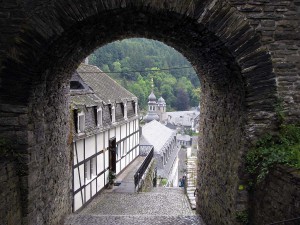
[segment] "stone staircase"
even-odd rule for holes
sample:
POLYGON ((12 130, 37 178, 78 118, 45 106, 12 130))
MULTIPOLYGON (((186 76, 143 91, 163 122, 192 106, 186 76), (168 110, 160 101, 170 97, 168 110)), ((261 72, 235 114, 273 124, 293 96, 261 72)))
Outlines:
POLYGON ((194 211, 196 208, 196 199, 194 195, 196 189, 197 171, 197 157, 193 156, 187 158, 187 176, 186 193, 191 207, 194 211))
POLYGON ((186 196, 182 188, 154 188, 153 191, 145 193, 111 193, 105 191, 97 197, 85 208, 81 212, 70 215, 66 220, 64 225, 98 225, 102 224, 109 225, 141 225, 151 225, 155 224, 168 225, 204 225, 201 219, 190 207, 186 196))

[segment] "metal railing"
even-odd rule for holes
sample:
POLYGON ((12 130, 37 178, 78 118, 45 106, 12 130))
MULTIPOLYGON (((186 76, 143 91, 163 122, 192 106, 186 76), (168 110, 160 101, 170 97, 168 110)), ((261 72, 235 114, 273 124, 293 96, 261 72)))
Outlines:
POLYGON ((135 187, 137 187, 141 179, 149 165, 154 155, 154 149, 153 146, 149 153, 146 157, 145 159, 137 171, 134 176, 134 181, 135 187))
POLYGON ((300 224, 300 217, 296 217, 298 218, 294 218, 280 221, 272 223, 266 224, 267 225, 293 225, 300 224), (298 223, 295 223, 296 222, 298 223))

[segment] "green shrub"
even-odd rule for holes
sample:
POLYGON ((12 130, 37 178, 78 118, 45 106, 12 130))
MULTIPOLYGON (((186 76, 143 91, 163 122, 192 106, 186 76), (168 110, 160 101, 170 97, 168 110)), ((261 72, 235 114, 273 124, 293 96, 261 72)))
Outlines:
POLYGON ((240 223, 244 225, 248 225, 249 223, 249 214, 247 210, 243 211, 241 211, 236 213, 236 220, 240 223))
POLYGON ((165 178, 164 177, 161 181, 161 185, 164 186, 167 184, 168 180, 165 178))
POLYGON ((258 141, 255 147, 249 151, 246 157, 247 171, 252 177, 249 183, 251 186, 261 182, 275 165, 281 164, 300 169, 300 127, 293 125, 281 125, 280 131, 278 135, 267 135, 258 141))

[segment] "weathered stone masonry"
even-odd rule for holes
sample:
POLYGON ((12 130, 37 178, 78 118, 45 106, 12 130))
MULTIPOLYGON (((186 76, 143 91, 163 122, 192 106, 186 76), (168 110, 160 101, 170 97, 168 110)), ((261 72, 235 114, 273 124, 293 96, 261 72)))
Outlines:
MULTIPOLYGON (((272 171, 267 177, 265 181, 259 184, 258 185, 255 192, 253 193, 254 197, 253 199, 254 211, 252 216, 253 224, 267 224, 290 219, 297 218, 300 216, 300 176, 299 172, 295 169, 288 168, 283 166, 279 166, 272 171)), ((287 224, 295 225, 299 223, 299 221, 294 221, 287 224)))
MULTIPOLYGON (((68 83, 72 73, 83 59, 96 48, 115 40, 132 37, 143 37, 159 40, 175 48, 187 57, 196 69, 202 84, 201 121, 203 138, 200 144, 199 167, 199 201, 198 210, 202 215, 207 224, 236 224, 235 217, 236 212, 248 208, 248 197, 245 191, 238 191, 238 185, 244 182, 244 176, 242 156, 251 145, 261 134, 271 130, 276 131, 275 105, 279 96, 282 100, 287 121, 298 121, 300 116, 299 39, 299 0, 221 0, 144 0, 85 0, 58 0, 54 1, 36 0, 32 1, 2 0, 0 6, 0 138, 11 139, 16 152, 23 153, 17 164, 22 170, 18 180, 10 177, 0 184, 16 187, 9 196, 15 196, 22 192, 19 204, 13 197, 11 201, 15 206, 5 207, 0 222, 5 224, 8 219, 11 208, 22 206, 21 213, 16 213, 16 221, 23 219, 23 224, 57 224, 71 211, 70 186, 70 162, 71 158, 68 139, 69 127, 69 104, 66 96, 68 83)), ((1 162, 2 169, 8 162, 1 162)))

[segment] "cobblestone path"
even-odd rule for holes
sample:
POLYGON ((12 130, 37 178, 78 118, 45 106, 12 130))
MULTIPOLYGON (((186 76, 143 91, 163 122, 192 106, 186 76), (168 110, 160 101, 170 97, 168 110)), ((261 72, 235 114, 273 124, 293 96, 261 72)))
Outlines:
POLYGON ((157 224, 176 225, 205 225, 201 222, 201 218, 192 211, 182 189, 178 188, 155 188, 152 192, 142 193, 119 193, 103 192, 97 197, 84 209, 79 213, 73 214, 67 218, 65 225, 135 225, 153 225, 157 224))

